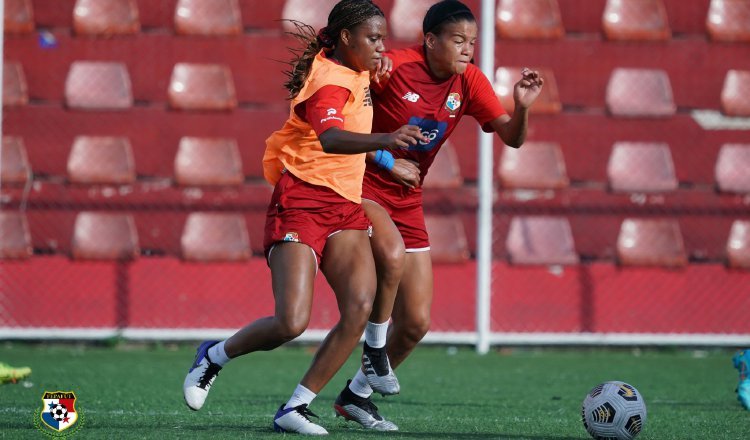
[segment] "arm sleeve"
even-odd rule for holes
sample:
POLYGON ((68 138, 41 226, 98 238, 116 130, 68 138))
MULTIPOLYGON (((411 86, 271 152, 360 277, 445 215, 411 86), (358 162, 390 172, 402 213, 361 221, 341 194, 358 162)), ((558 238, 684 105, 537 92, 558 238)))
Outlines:
POLYGON ((294 110, 300 117, 308 122, 318 136, 330 128, 335 127, 342 129, 344 128, 344 118, 342 111, 350 95, 350 90, 339 86, 329 85, 321 88, 303 103, 297 106, 294 110), (303 109, 305 114, 300 114, 303 109))
POLYGON ((468 76, 471 96, 467 113, 476 119, 482 127, 485 132, 494 132, 487 123, 507 113, 497 97, 493 88, 489 81, 479 69, 473 69, 472 75, 468 76))

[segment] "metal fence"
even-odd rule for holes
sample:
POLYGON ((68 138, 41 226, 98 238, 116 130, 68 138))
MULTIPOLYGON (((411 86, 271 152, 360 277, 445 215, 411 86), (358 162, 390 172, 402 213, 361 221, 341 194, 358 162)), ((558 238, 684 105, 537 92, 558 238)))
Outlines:
MULTIPOLYGON (((476 123, 467 117, 438 156, 426 183, 425 206, 436 268, 431 342, 476 342, 478 248, 491 241, 490 343, 630 343, 741 344, 749 341, 750 261, 750 43, 745 22, 736 31, 717 18, 723 4, 749 9, 748 2, 654 2, 653 20, 644 19, 645 9, 614 11, 614 2, 563 0, 555 2, 497 2, 494 83, 499 99, 512 112, 512 87, 522 67, 538 68, 546 80, 544 92, 532 109, 527 143, 518 151, 495 142, 491 176, 481 176, 476 123), (481 178, 492 178, 492 236, 477 236, 478 189, 481 178), (656 23, 651 30, 626 25, 635 16, 635 23, 656 23), (536 4, 533 15, 513 9, 536 4)), ((191 9, 202 2, 158 0, 97 3, 95 2, 5 1, 2 172, 0 198, 0 338, 98 338, 117 335, 133 338, 185 339, 224 335, 273 310, 270 275, 262 254, 263 224, 271 189, 262 179, 261 162, 266 136, 282 125, 288 111, 279 61, 292 41, 284 38, 279 18, 314 9, 292 0, 217 2, 226 8, 191 9)), ((334 297, 320 275, 308 339, 318 339, 339 319, 334 297)), ((382 1, 397 48, 415 43, 403 11, 433 2, 382 1)), ((480 1, 467 2, 479 16, 480 1)))

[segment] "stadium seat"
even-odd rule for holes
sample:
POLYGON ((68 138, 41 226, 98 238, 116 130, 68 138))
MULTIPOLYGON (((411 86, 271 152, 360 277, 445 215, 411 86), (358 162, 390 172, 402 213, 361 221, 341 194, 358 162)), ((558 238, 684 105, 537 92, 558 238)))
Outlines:
POLYGON ((706 22, 706 26, 710 37, 713 41, 722 42, 750 42, 750 3, 746 0, 711 0, 706 22))
POLYGON ((174 163, 174 171, 175 179, 178 184, 187 186, 214 185, 240 185, 244 180, 242 163, 236 139, 184 137, 180 141, 178 150, 174 163))
POLYGON ((4 32, 11 34, 19 34, 30 33, 34 31, 34 20, 33 9, 31 0, 5 0, 4 15, 4 32))
POLYGON ((109 137, 77 136, 74 141, 67 162, 68 181, 75 183, 90 184, 126 184, 136 182, 136 173, 132 149, 129 139, 124 137, 109 137))
POLYGON ((557 0, 500 0, 497 9, 497 24, 498 37, 508 39, 557 39, 563 37, 565 33, 562 23, 560 11, 557 0))
POLYGON ((615 68, 608 81, 606 93, 606 102, 608 110, 613 116, 622 117, 662 117, 674 115, 676 111, 671 85, 666 71, 659 69, 649 69, 615 68))
MULTIPOLYGON (((556 81, 553 72, 548 69, 543 69, 531 68, 534 70, 538 70, 540 75, 544 80, 544 85, 540 94, 529 111, 533 114, 559 114, 562 108, 556 81)), ((512 114, 514 110, 515 104, 513 96, 514 86, 521 78, 522 67, 499 67, 496 71, 494 86, 495 92, 498 96, 503 106, 508 113, 512 114)))
POLYGON ((22 66, 19 62, 6 61, 3 65, 3 79, 2 106, 22 106, 28 104, 28 93, 27 86, 22 66))
POLYGON ((73 27, 77 35, 105 36, 136 34, 140 31, 139 13, 136 0, 76 0, 73 15, 73 27))
POLYGON ((2 149, 0 153, 1 181, 4 184, 9 183, 22 184, 31 179, 31 170, 23 140, 21 137, 2 136, 2 149))
POLYGON ((133 217, 129 214, 117 213, 79 212, 75 221, 73 237, 71 244, 73 258, 85 260, 126 260, 136 258, 139 253, 138 236, 133 217))
POLYGON ((632 41, 641 41, 645 40, 658 41, 668 40, 671 36, 671 32, 663 0, 608 0, 602 18, 604 34, 609 40, 632 41))
POLYGON ((447 141, 441 148, 430 168, 423 182, 423 187, 428 188, 460 188, 464 181, 461 172, 456 151, 451 142, 447 141))
POLYGON ((509 231, 506 240, 506 250, 511 264, 532 265, 570 265, 579 263, 579 259, 575 249, 571 227, 568 220, 564 217, 526 216, 519 216, 512 219, 509 231))
POLYGON ((171 107, 178 110, 231 110, 237 107, 237 101, 232 74, 228 66, 217 64, 207 64, 177 63, 173 69, 168 92, 169 102, 171 107))
POLYGON ((295 26, 288 20, 295 20, 301 22, 314 28, 316 32, 327 25, 328 15, 332 9, 340 0, 286 0, 281 16, 283 29, 288 32, 295 32, 295 26))
POLYGON ((33 253, 30 234, 28 224, 25 217, 22 213, 13 211, 4 210, 0 212, 0 259, 22 259, 30 257, 33 253))
POLYGON ((70 109, 91 110, 119 110, 128 108, 133 105, 133 96, 130 78, 125 64, 118 62, 108 62, 74 61, 70 67, 65 84, 65 96, 66 104, 70 109))
POLYGON ((215 261, 243 261, 249 259, 252 253, 251 251, 245 219, 241 214, 230 213, 197 212, 189 214, 181 238, 182 255, 185 260, 202 262, 215 261))
POLYGON ((735 268, 750 269, 750 221, 746 221, 736 220, 732 225, 727 243, 727 254, 729 266, 735 268))
POLYGON ((176 34, 184 35, 225 36, 232 35, 240 35, 243 30, 242 16, 238 0, 179 0, 175 9, 174 22, 176 34))
POLYGON ((535 142, 528 141, 520 148, 503 147, 498 170, 498 176, 501 187, 512 189, 559 189, 568 187, 569 183, 562 151, 559 144, 550 142, 535 142))
POLYGON ((750 117, 750 70, 729 70, 725 78, 721 95, 721 104, 723 112, 727 115, 731 116, 750 117))
POLYGON ((721 192, 744 194, 750 194, 750 152, 750 143, 746 144, 724 144, 721 148, 719 152, 715 168, 715 177, 718 188, 721 192))
POLYGON ((420 41, 423 35, 422 30, 422 19, 429 8, 438 1, 434 0, 395 0, 389 16, 388 22, 390 29, 390 34, 394 39, 413 42, 420 41))
POLYGON ((431 257, 433 262, 438 263, 462 263, 468 260, 470 255, 465 230, 459 217, 454 215, 425 215, 426 228, 429 236, 431 257))
POLYGON ((622 222, 617 242, 617 253, 619 264, 626 266, 649 266, 682 267, 687 264, 687 257, 679 224, 676 220, 662 219, 626 219, 622 222))
POLYGON ((659 192, 676 190, 678 185, 671 153, 668 144, 660 143, 618 142, 614 144, 607 168, 608 181, 611 189, 616 192, 659 192))

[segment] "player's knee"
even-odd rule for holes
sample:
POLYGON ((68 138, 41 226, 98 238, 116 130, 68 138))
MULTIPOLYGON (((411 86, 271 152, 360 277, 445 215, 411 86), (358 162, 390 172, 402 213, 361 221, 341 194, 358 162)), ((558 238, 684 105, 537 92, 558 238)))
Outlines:
POLYGON ((378 265, 381 270, 381 276, 385 278, 393 278, 399 281, 403 273, 405 262, 405 250, 402 242, 398 245, 396 245, 381 253, 378 265))
POLYGON ((348 301, 342 313, 342 322, 351 328, 353 332, 363 331, 369 317, 372 311, 373 294, 369 293, 364 293, 359 295, 352 295, 352 298, 348 301))
POLYGON ((276 326, 277 333, 280 338, 286 341, 290 341, 301 335, 305 330, 309 322, 309 317, 286 317, 281 319, 277 319, 276 326))
POLYGON ((413 343, 417 343, 422 340, 429 330, 430 326, 430 318, 428 314, 426 315, 412 316, 408 323, 403 327, 403 331, 406 338, 413 343))

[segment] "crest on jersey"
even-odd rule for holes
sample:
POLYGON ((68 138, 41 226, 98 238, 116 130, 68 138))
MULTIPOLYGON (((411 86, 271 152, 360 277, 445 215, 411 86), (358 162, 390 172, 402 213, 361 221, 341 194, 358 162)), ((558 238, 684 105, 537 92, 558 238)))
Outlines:
POLYGON ((450 93, 446 101, 445 105, 449 112, 453 113, 456 112, 461 105, 461 97, 459 93, 450 93))

